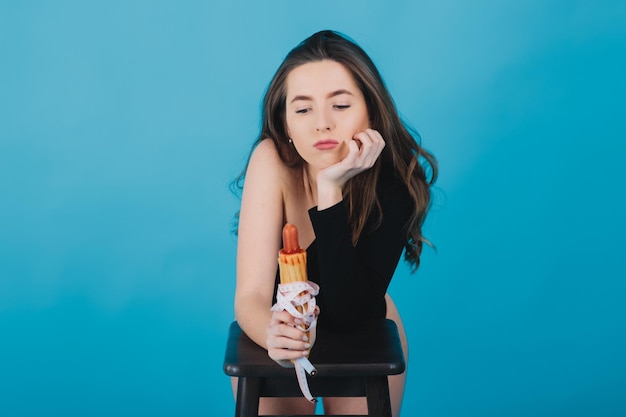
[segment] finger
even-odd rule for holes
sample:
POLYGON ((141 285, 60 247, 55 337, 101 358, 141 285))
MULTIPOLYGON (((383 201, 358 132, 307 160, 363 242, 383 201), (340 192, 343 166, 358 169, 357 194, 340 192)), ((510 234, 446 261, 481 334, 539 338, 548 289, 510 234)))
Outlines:
POLYGON ((352 140, 348 142, 349 151, 348 154, 341 162, 342 163, 349 168, 354 167, 359 158, 360 152, 359 146, 355 140, 352 140))
POLYGON ((270 325, 266 330, 266 334, 267 338, 278 338, 282 337, 294 340, 306 342, 306 333, 299 328, 291 325, 282 323, 283 324, 270 325))
POLYGON ((269 337, 266 342, 268 349, 280 349, 296 351, 304 351, 310 348, 310 341, 296 340, 285 337, 269 337))
POLYGON ((372 167, 380 155, 384 146, 384 141, 381 135, 376 131, 368 128, 365 132, 360 132, 355 136, 362 144, 360 151, 360 159, 358 163, 361 168, 367 169, 372 167))
POLYGON ((376 160, 380 154, 385 146, 385 142, 382 136, 378 131, 371 129, 367 129, 366 132, 371 142, 372 147, 368 150, 371 152, 371 156, 375 156, 376 160))
POLYGON ((365 130, 369 133, 371 138, 378 146, 383 147, 385 146, 385 142, 384 139, 378 130, 370 129, 365 130))
POLYGON ((382 152, 385 146, 385 141, 381 134, 377 131, 372 129, 368 129, 368 132, 372 141, 373 146, 372 147, 372 155, 373 159, 372 164, 376 161, 382 152))
MULTIPOLYGON (((269 333, 266 341, 267 349, 271 354, 273 359, 288 359, 294 357, 293 351, 299 352, 308 351, 311 346, 311 342, 302 334, 295 339, 287 336, 269 333)), ((298 357, 298 354, 294 355, 298 357)))
POLYGON ((306 350, 304 351, 300 351, 284 349, 271 349, 267 351, 270 358, 280 363, 280 361, 288 361, 298 359, 305 356, 309 355, 310 351, 306 350))
POLYGON ((354 167, 358 169, 363 169, 366 165, 368 160, 368 156, 371 152, 372 144, 372 140, 366 132, 360 132, 355 135, 352 142, 354 142, 359 146, 359 151, 357 157, 354 161, 354 167))
POLYGON ((294 317, 288 312, 283 310, 284 311, 277 312, 273 312, 271 317, 270 320, 270 325, 280 324, 283 323, 291 325, 295 325, 294 321, 294 317))

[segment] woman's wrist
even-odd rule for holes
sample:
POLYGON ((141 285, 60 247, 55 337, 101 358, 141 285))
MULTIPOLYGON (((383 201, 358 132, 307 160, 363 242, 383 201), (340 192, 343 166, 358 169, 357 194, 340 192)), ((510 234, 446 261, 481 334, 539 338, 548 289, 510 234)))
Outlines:
POLYGON ((323 182, 318 182, 317 186, 318 198, 317 204, 318 210, 323 210, 333 206, 343 200, 343 192, 342 187, 332 184, 327 184, 323 182))

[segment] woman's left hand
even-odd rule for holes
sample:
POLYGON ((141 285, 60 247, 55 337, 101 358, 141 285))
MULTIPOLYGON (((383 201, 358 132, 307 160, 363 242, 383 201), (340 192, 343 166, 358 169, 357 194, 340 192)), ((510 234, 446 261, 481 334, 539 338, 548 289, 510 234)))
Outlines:
POLYGON ((317 176, 318 196, 318 209, 320 205, 327 207, 339 201, 342 197, 342 190, 344 185, 348 180, 362 172, 373 167, 381 154, 385 146, 385 142, 381 135, 378 131, 369 128, 364 131, 355 134, 352 140, 348 143, 349 151, 346 157, 338 163, 324 169, 320 170, 317 176))

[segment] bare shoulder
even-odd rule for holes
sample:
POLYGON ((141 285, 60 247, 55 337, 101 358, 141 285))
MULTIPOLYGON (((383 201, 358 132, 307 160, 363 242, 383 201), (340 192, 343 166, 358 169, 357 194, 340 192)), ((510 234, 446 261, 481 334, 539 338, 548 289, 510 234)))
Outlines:
POLYGON ((271 139, 263 139, 257 146, 252 153, 246 174, 246 178, 263 181, 268 181, 274 185, 279 187, 284 190, 286 188, 291 188, 290 182, 293 177, 293 169, 287 167, 280 157, 274 143, 271 139))
POLYGON ((307 210, 312 203, 303 186, 302 168, 297 168, 288 167, 281 159, 274 143, 270 138, 260 142, 254 150, 251 156, 244 183, 244 203, 252 200, 247 195, 254 195, 255 205, 263 204, 265 208, 272 207, 273 210, 278 210, 284 215, 280 219, 288 219, 292 222, 300 222, 303 213, 306 214, 307 210))
POLYGON ((264 139, 257 145, 252 154, 250 160, 250 164, 259 165, 264 168, 276 170, 280 170, 282 168, 286 168, 279 156, 275 145, 271 139, 264 139))
MULTIPOLYGON (((265 206, 269 199, 274 200, 279 197, 281 199, 279 206, 282 206, 282 198, 284 187, 284 180, 287 168, 281 160, 278 154, 276 147, 271 139, 265 139, 260 142, 253 151, 247 168, 244 182, 243 203, 250 201, 253 197, 255 205, 262 202, 265 206)), ((278 203, 273 202, 273 207, 278 203)))

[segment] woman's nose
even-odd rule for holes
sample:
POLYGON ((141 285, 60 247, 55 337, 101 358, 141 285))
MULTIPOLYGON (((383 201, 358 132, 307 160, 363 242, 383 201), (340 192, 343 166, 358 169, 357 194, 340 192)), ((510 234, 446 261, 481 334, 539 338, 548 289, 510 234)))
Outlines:
POLYGON ((321 111, 319 112, 318 113, 318 117, 316 123, 316 130, 320 132, 325 131, 330 131, 331 129, 331 125, 332 123, 330 115, 325 112, 321 111))

